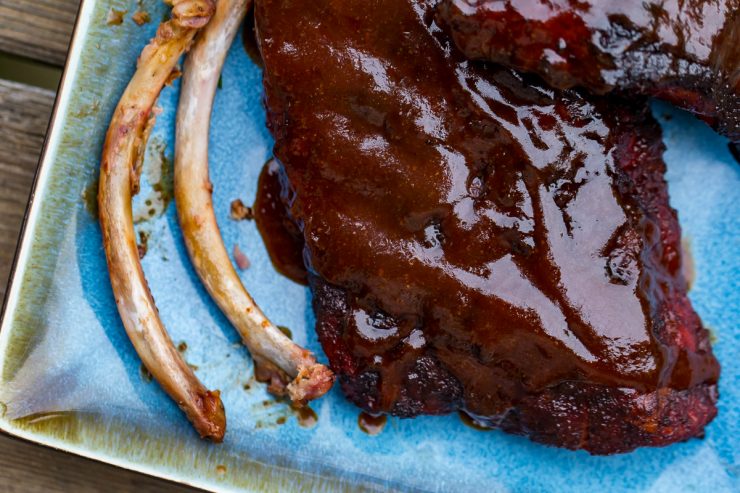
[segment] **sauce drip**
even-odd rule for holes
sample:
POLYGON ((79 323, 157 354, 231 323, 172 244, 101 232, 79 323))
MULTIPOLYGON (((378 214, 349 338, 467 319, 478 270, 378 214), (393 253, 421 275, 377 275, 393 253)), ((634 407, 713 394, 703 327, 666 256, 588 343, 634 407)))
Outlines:
POLYGON ((459 411, 458 414, 463 424, 468 427, 472 428, 476 430, 485 432, 492 431, 492 428, 483 426, 479 424, 469 415, 463 411, 459 411))
POLYGON ((275 268, 279 273, 299 284, 307 285, 307 272, 304 266, 303 255, 303 236, 290 218, 283 201, 285 194, 281 182, 281 171, 279 163, 272 158, 264 165, 259 179, 257 196, 253 209, 257 226, 275 268))
POLYGON ((318 422, 318 416, 314 410, 308 406, 304 406, 302 407, 294 407, 292 408, 300 426, 304 428, 311 428, 315 426, 318 422))
POLYGON ((246 17, 243 25, 242 40, 245 51, 254 64, 263 69, 263 62, 256 36, 255 26, 254 9, 251 8, 246 17))
POLYGON ((358 425, 362 431, 371 436, 375 436, 381 433, 387 423, 387 415, 383 414, 383 415, 374 416, 365 412, 361 412, 358 417, 358 425))
POLYGON ((277 326, 278 329, 287 337, 292 340, 293 336, 292 332, 288 327, 282 326, 277 326))

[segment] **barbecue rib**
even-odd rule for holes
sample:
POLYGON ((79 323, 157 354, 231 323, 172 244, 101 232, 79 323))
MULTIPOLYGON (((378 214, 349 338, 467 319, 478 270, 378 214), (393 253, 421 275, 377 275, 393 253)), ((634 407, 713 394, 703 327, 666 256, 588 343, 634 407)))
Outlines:
POLYGON ((288 396, 294 404, 300 406, 325 394, 333 385, 333 376, 328 368, 318 363, 311 352, 297 345, 274 325, 256 304, 244 286, 231 263, 217 224, 212 198, 213 187, 209 177, 208 150, 210 118, 218 83, 228 50, 252 4, 251 0, 219 0, 216 11, 210 23, 200 34, 187 59, 184 69, 180 101, 178 109, 175 154, 175 198, 184 240, 195 269, 207 290, 237 330, 254 359, 258 380, 268 382, 270 392, 280 396, 288 396))
POLYGON ((477 67, 458 56, 432 21, 435 0, 346 0, 340 1, 256 0, 256 23, 265 69, 265 98, 292 217, 302 228, 320 339, 347 397, 368 412, 410 416, 465 410, 481 424, 500 427, 545 443, 602 454, 622 452, 646 445, 663 445, 699 435, 716 413, 718 366, 712 354, 707 335, 686 296, 686 285, 680 274, 680 229, 668 201, 659 129, 641 102, 586 100, 574 93, 556 93, 505 69, 477 67))
POLYGON ((695 113, 735 141, 740 140, 740 0, 585 0, 443 0, 439 8, 439 21, 449 29, 458 47, 470 58, 491 60, 523 71, 536 73, 556 88, 584 87, 598 94, 615 89, 660 97, 695 113))
POLYGON ((143 363, 163 389, 183 411, 201 436, 220 443, 224 438, 226 419, 219 392, 206 389, 176 349, 159 317, 157 309, 144 276, 134 235, 131 200, 138 191, 140 170, 147 139, 154 122, 153 107, 163 87, 170 78, 181 55, 189 49, 197 32, 209 23, 214 11, 212 0, 173 0, 172 20, 162 21, 155 37, 143 50, 137 64, 137 69, 115 109, 106 136, 100 166, 100 182, 98 199, 100 222, 112 288, 120 316, 129 337, 143 363))

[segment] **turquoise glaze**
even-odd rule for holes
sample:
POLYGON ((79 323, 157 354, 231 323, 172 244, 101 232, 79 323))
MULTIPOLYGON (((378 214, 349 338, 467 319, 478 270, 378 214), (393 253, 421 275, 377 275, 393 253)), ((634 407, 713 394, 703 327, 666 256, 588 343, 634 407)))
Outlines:
MULTIPOLYGON (((740 385, 740 332, 740 167, 731 157, 724 139, 690 116, 659 103, 653 108, 664 129, 672 205, 678 209, 686 238, 690 242, 697 273, 691 297, 703 319, 716 335, 715 351, 723 366, 718 418, 706 429, 706 437, 660 449, 643 449, 622 456, 602 457, 542 446, 498 431, 480 432, 464 426, 457 416, 391 419, 381 435, 369 437, 357 425, 359 411, 345 400, 338 388, 312 406, 320 418, 315 428, 302 428, 286 404, 273 402, 262 386, 252 381, 252 363, 236 334, 201 287, 189 263, 171 202, 160 216, 158 199, 146 183, 136 204, 142 210, 155 209, 154 216, 139 223, 137 229, 150 235, 143 265, 163 319, 176 343, 187 342, 186 358, 209 388, 220 388, 229 418, 226 442, 218 447, 200 441, 175 405, 141 373, 139 361, 125 335, 110 290, 98 224, 85 207, 83 196, 94 181, 105 128, 117 99, 132 72, 136 56, 156 27, 154 22, 139 28, 127 17, 122 27, 104 24, 110 6, 133 11, 132 2, 87 0, 38 186, 0 336, 0 428, 12 434, 108 462, 212 490, 283 491, 364 491, 391 490, 442 492, 614 491, 629 492, 740 491, 740 385)), ((253 223, 228 220, 230 201, 238 197, 249 204, 254 198, 258 175, 273 145, 264 125, 260 73, 238 44, 231 50, 216 101, 210 152, 216 212, 229 250, 236 244, 251 258, 251 268, 241 274, 245 284, 275 323, 289 327, 297 340, 324 357, 314 333, 309 292, 275 273, 253 223)), ((158 104, 163 108, 149 145, 145 177, 157 182, 162 156, 171 161, 178 85, 165 90, 158 104)), ((152 8, 151 19, 160 19, 165 10, 152 8)))

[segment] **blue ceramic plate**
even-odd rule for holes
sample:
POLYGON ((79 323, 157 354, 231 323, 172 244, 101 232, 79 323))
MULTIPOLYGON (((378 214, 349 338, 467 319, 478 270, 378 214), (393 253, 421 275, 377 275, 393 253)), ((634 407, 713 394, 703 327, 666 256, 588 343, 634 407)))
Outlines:
MULTIPOLYGON (((378 490, 519 492, 524 491, 613 491, 617 492, 740 491, 740 386, 740 333, 740 165, 734 163, 725 140, 688 115, 656 103, 654 110, 663 125, 672 204, 677 208, 695 262, 696 278, 691 296, 698 311, 716 336, 715 350, 723 366, 718 418, 706 429, 706 437, 660 449, 643 449, 623 456, 601 457, 537 445, 523 438, 468 428, 455 416, 390 421, 380 436, 369 436, 358 429, 358 411, 336 390, 313 406, 319 420, 314 427, 304 427, 285 404, 274 402, 260 385, 254 385, 252 363, 233 330, 202 289, 188 262, 169 195, 177 84, 165 90, 159 103, 163 110, 147 150, 143 190, 136 200, 137 229, 150 238, 143 265, 164 321, 176 343, 186 342, 185 357, 209 388, 220 388, 230 417, 226 443, 218 446, 199 441, 179 410, 144 373, 119 320, 108 281, 99 228, 91 206, 104 131, 117 100, 134 69, 136 56, 152 35, 165 10, 160 2, 147 2, 153 22, 140 27, 131 21, 135 0, 85 0, 83 6, 47 147, 40 170, 0 334, 0 427, 10 434, 138 471, 213 490, 282 491, 374 491, 378 490), (109 26, 106 22, 110 8, 129 11, 122 26, 109 26)), ((297 341, 322 354, 314 333, 308 292, 275 273, 253 223, 228 220, 230 200, 253 201, 259 171, 272 150, 261 104, 261 75, 238 43, 230 53, 215 107, 211 151, 216 210, 229 250, 235 244, 248 253, 253 266, 242 274, 244 282, 276 323, 291 328, 297 341)))

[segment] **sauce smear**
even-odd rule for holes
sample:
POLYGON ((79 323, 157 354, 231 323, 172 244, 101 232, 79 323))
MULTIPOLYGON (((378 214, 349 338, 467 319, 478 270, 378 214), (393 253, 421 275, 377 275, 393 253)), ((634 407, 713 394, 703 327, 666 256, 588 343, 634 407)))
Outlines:
POLYGON ((256 36, 255 25, 254 10, 250 9, 245 19, 242 37, 243 45, 246 53, 255 65, 256 65, 263 69, 263 63, 256 36))
POLYGON ((374 416, 365 412, 361 412, 358 418, 358 424, 361 430, 367 434, 373 436, 380 434, 387 424, 387 415, 374 416))
POLYGON ((299 284, 307 285, 307 273, 303 260, 303 236, 290 218, 283 199, 283 189, 280 179, 280 164, 272 158, 264 166, 259 179, 257 196, 253 209, 257 226, 274 266, 279 273, 299 284))
POLYGON ((315 426, 318 422, 318 415, 308 406, 298 408, 294 406, 293 410, 298 420, 299 425, 304 428, 311 428, 315 426))
POLYGON ((476 430, 481 431, 487 432, 488 431, 492 431, 492 428, 485 427, 479 424, 469 415, 463 411, 459 411, 458 414, 463 424, 467 426, 476 430))

